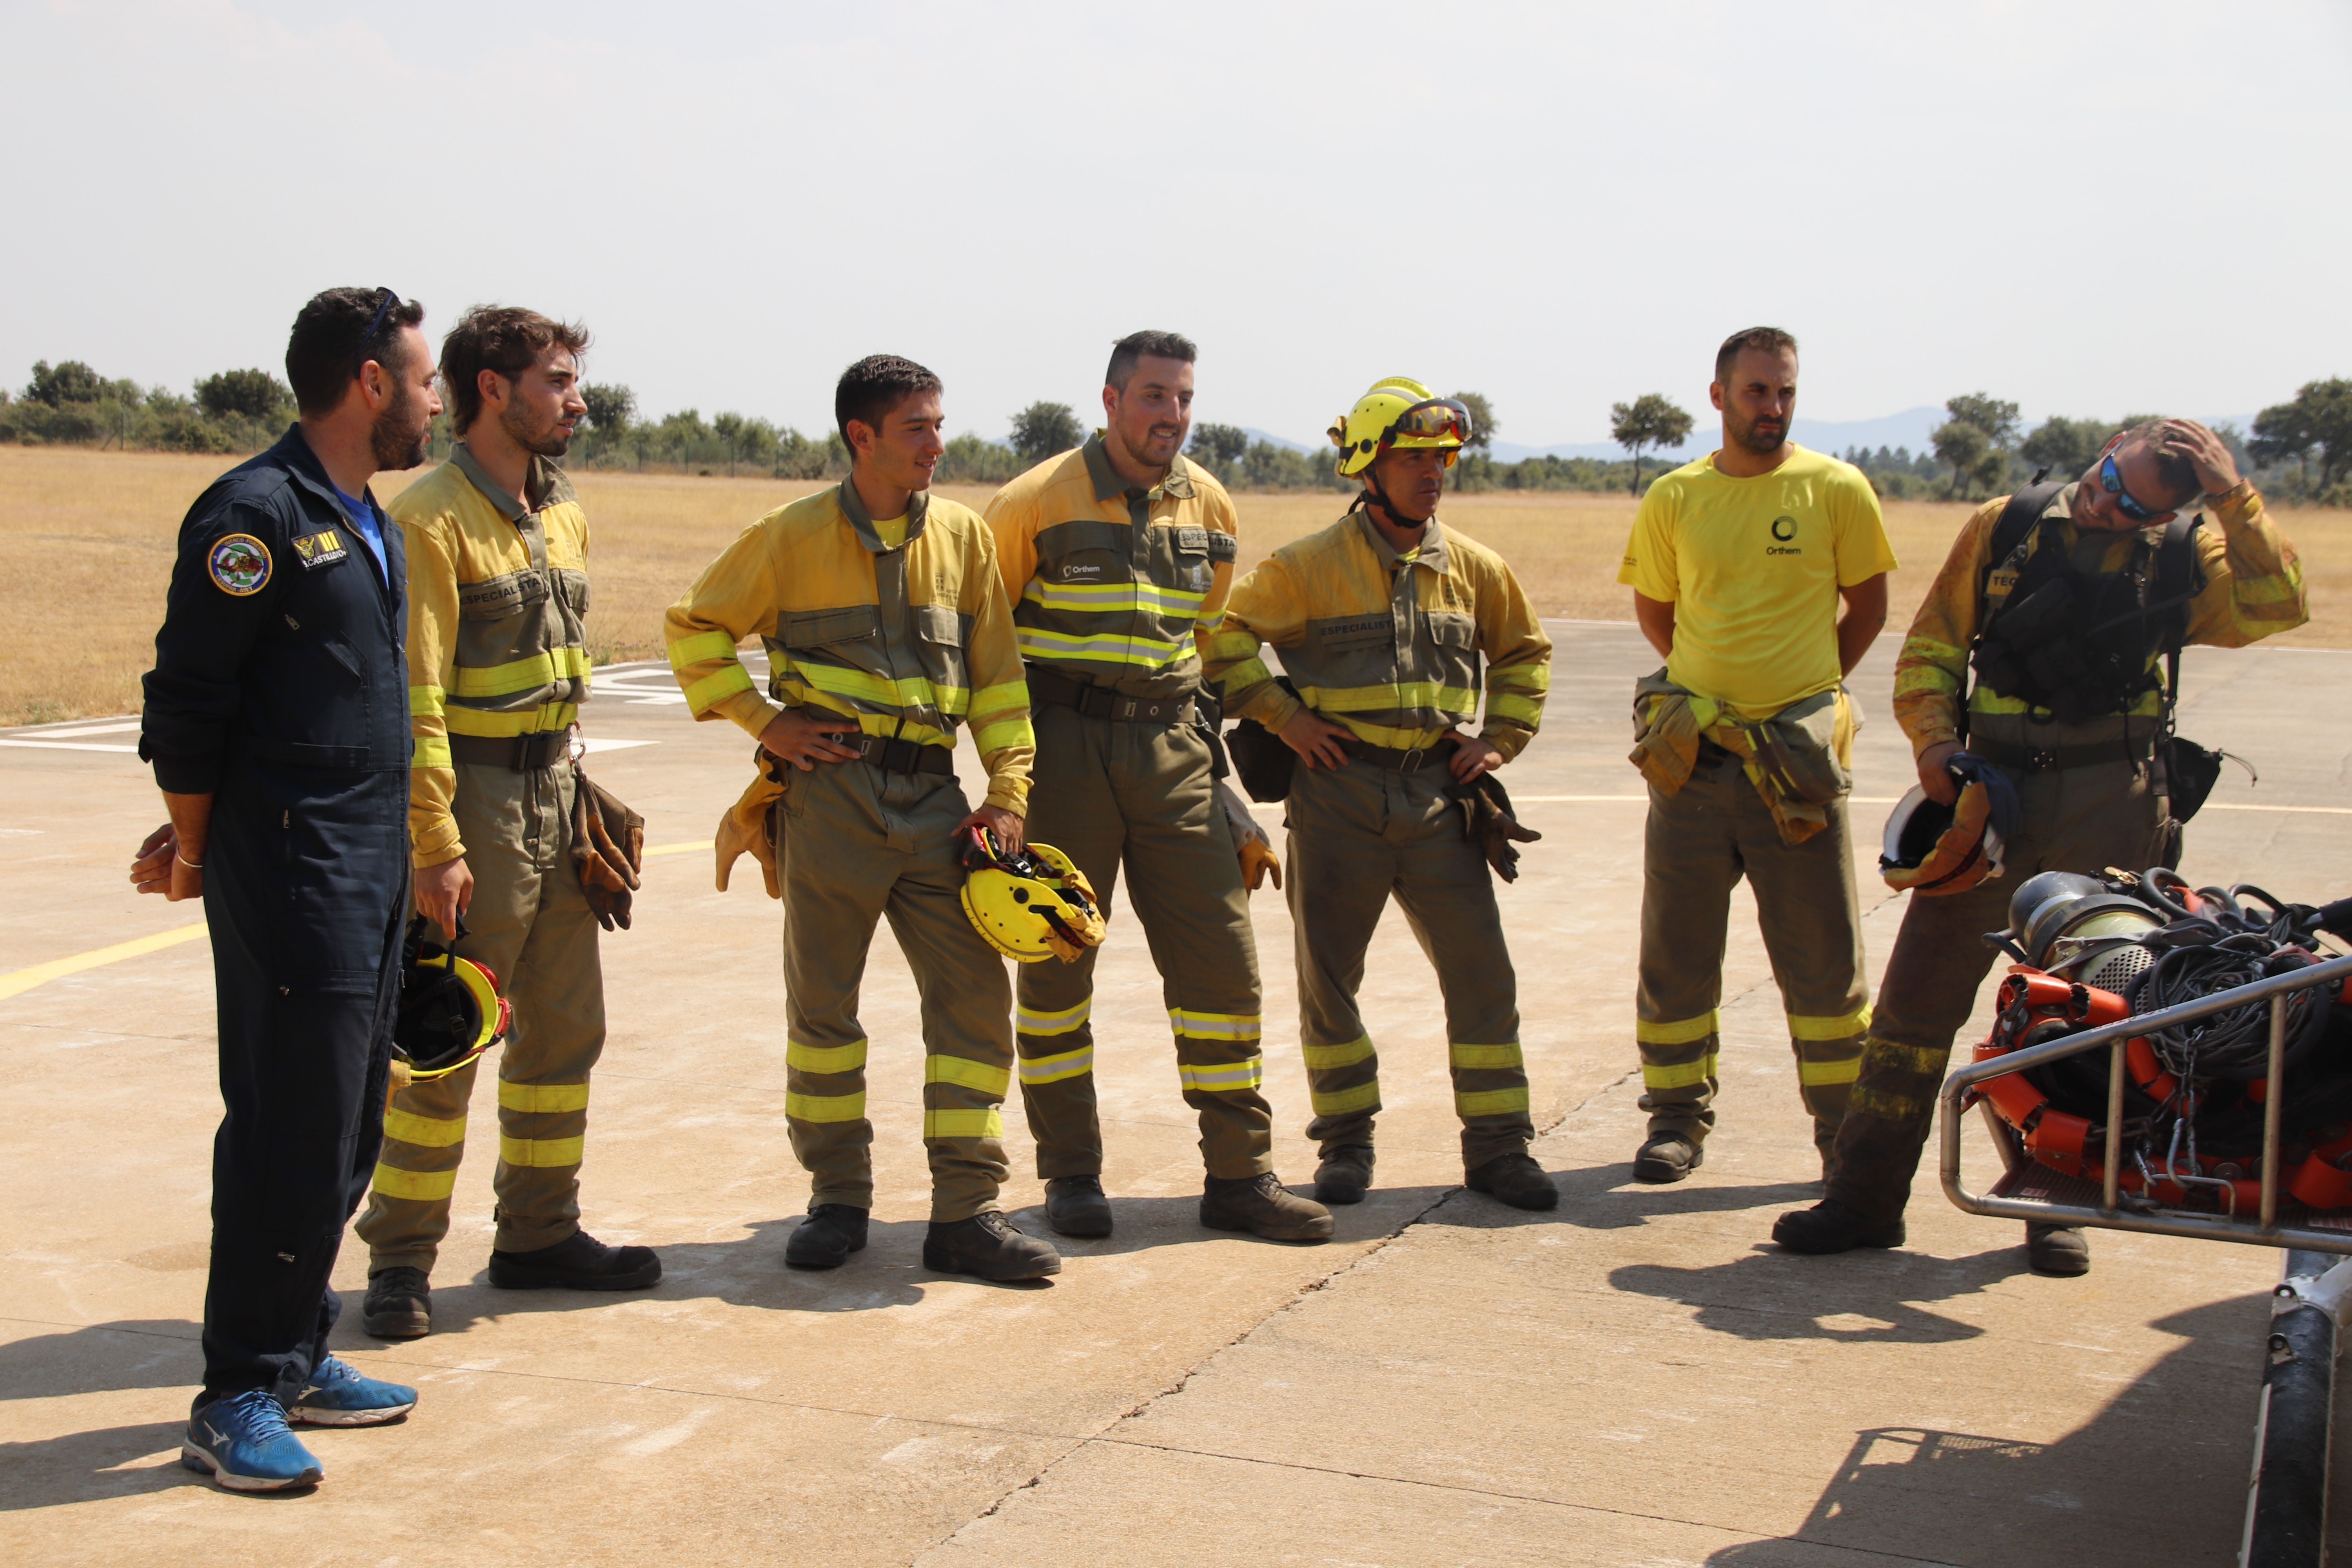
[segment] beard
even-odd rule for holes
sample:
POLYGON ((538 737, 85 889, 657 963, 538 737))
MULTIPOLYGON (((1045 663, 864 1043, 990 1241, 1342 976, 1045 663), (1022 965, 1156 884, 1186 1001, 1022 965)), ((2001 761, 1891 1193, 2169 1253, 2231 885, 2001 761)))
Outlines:
POLYGON ((1787 422, 1761 419, 1742 424, 1735 415, 1727 421, 1731 440, 1744 450, 1758 456, 1769 456, 1780 448, 1789 437, 1787 422))
POLYGON ((431 422, 422 415, 423 397, 415 387, 403 381, 399 396, 379 414, 369 430, 371 452, 378 470, 404 470, 416 468, 427 459, 431 422))
POLYGON ((561 458, 568 450, 571 436, 556 422, 551 420, 544 429, 535 429, 527 421, 519 406, 511 405, 500 416, 500 424, 509 437, 525 449, 538 456, 550 458, 561 458))

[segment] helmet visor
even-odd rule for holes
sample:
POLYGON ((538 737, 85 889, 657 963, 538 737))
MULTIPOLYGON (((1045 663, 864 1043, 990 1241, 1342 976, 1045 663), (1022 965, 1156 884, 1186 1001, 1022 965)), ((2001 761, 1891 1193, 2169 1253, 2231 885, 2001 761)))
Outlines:
POLYGON ((1448 442, 1454 446, 1465 445, 1471 437, 1473 423, 1469 411, 1461 402, 1452 399, 1429 399, 1408 407, 1383 433, 1380 443, 1383 448, 1409 439, 1416 444, 1448 442))

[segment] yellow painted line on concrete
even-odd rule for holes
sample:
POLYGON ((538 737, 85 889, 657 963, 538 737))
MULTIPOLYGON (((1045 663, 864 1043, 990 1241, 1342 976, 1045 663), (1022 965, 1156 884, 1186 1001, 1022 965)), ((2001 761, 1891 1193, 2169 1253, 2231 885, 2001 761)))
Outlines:
POLYGON ((207 927, 202 921, 0 975, 0 1000, 13 997, 48 981, 182 944, 205 936, 207 927))
MULTIPOLYGON (((182 927, 42 963, 0 975, 0 1000, 6 1000, 55 979, 167 949, 204 937, 208 927, 201 921, 182 927)), ((647 858, 712 849, 712 840, 653 847, 645 852, 647 858)))

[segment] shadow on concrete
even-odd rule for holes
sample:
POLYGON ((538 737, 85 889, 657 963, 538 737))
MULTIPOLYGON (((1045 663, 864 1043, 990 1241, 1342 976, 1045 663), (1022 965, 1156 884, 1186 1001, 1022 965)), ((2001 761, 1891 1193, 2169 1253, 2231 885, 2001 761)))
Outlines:
POLYGON ((1722 1549, 1706 1559, 1709 1568, 1792 1568, 1899 1559, 1986 1568, 2145 1568, 2154 1541, 2166 1564, 2231 1564, 2240 1542, 2267 1299, 2249 1297, 2192 1309, 2154 1325, 2188 1338, 2082 1427, 2050 1444, 1916 1428, 1863 1430, 1802 1525, 1790 1536, 1722 1549))
POLYGON ((183 1387, 193 1392, 201 1380, 203 1363, 199 1324, 184 1320, 128 1320, 24 1338, 0 1345, 0 1400, 27 1400, 136 1389, 183 1387))
MULTIPOLYGON (((1562 1204, 1556 1217, 1582 1228, 1606 1230, 1636 1227, 1659 1217, 1696 1214, 1808 1207, 1821 1200, 1821 1183, 1790 1182, 1750 1184, 1708 1184, 1685 1182, 1670 1185, 1654 1185, 1633 1181, 1630 1161, 1609 1166, 1560 1173, 1562 1204)), ((1767 1219, 1759 1233, 1769 1230, 1767 1219)))
POLYGON ((51 1438, 0 1444, 0 1511, 21 1511, 75 1503, 150 1494, 182 1486, 210 1487, 209 1478, 184 1468, 177 1459, 184 1421, 167 1421, 64 1434, 51 1438))
POLYGON ((2027 1268, 2021 1246, 1950 1260, 1902 1252, 1863 1251, 1817 1258, 1760 1249, 1729 1262, 1684 1268, 1663 1265, 1632 1265, 1612 1271, 1613 1288, 1694 1306, 1699 1326, 1751 1340, 1816 1339, 1844 1342, 1941 1343, 1976 1338, 1985 1331, 1919 1306, 1975 1294, 1992 1283, 2027 1268))

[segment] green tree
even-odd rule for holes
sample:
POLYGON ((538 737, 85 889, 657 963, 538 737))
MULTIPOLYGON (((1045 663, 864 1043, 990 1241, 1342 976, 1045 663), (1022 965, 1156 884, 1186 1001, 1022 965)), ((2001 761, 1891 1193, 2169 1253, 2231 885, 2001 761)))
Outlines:
POLYGON ((1628 493, 1639 494, 1642 473, 1642 451, 1646 447, 1678 447, 1690 435, 1694 423, 1692 416, 1663 394, 1648 394, 1631 402, 1612 405, 1612 438, 1632 454, 1633 468, 1628 493))
POLYGON ((236 416, 260 420, 274 420, 293 405, 291 390, 277 377, 257 367, 217 373, 194 384, 194 402, 211 417, 223 418, 236 416))
POLYGON ((2015 444, 2020 431, 2020 411, 2017 403, 1994 399, 1989 394, 1979 393, 1951 398, 1945 406, 1952 419, 1972 424, 1984 432, 1992 447, 2006 450, 2015 444))
POLYGON ((586 384, 581 389, 591 426, 606 439, 617 438, 626 431, 635 416, 637 405, 633 391, 623 384, 586 384))
POLYGON ((1989 434, 1979 426, 1967 420, 1952 419, 1936 428, 1931 437, 1937 459, 1952 470, 1953 478, 1947 498, 1957 497, 1963 484, 1968 482, 1994 451, 1989 434))
POLYGON ((1949 418, 1930 435, 1937 458, 1954 472, 1950 495, 1957 496, 1964 485, 1996 486, 2007 473, 2009 451, 2018 437, 2019 405, 1979 393, 1949 398, 1946 405, 1949 418))
POLYGON ((1082 444, 1086 433, 1070 405, 1040 400, 1012 416, 1011 447, 1032 465, 1082 444))
POLYGON ((2019 455, 2029 463, 2063 478, 2075 478, 2084 472, 2112 433, 2119 427, 2099 419, 2074 419, 2053 416, 2042 422, 2020 445, 2019 455))
POLYGON ((1466 446, 1472 452, 1483 455, 1491 455, 1493 438, 1498 433, 1499 426, 1489 402, 1483 395, 1474 392, 1457 392, 1452 395, 1454 400, 1463 404, 1470 414, 1471 432, 1466 446))
POLYGON ((2273 462, 2294 458, 2303 465, 2307 475, 2310 455, 2316 447, 2320 464, 2319 494, 2326 496, 2352 463, 2352 380, 2339 377, 2305 384, 2292 402, 2265 409, 2256 416, 2249 449, 2260 461, 2273 462))
POLYGON ((37 362, 23 396, 28 401, 38 402, 54 408, 68 404, 99 402, 113 388, 85 362, 68 360, 52 367, 47 361, 37 362))
POLYGON ((1231 466, 1242 460, 1251 445, 1249 436, 1241 427, 1212 423, 1194 426, 1187 453, 1223 478, 1231 466))

